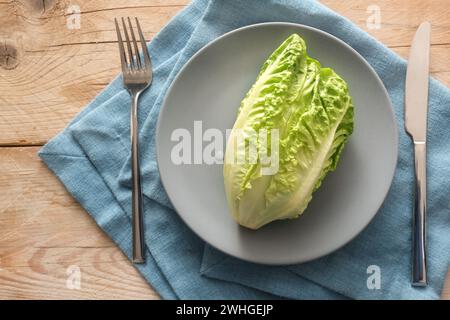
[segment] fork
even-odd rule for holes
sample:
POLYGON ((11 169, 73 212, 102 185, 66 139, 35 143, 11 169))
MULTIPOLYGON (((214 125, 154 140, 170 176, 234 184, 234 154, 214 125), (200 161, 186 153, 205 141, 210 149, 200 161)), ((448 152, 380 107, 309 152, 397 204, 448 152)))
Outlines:
POLYGON ((129 26, 131 37, 131 42, 127 30, 127 26, 123 17, 121 19, 127 51, 125 51, 124 44, 117 19, 115 17, 115 25, 117 34, 123 77, 124 86, 128 91, 131 97, 131 122, 130 127, 132 162, 132 215, 133 245, 132 262, 137 263, 145 263, 144 246, 143 223, 142 217, 143 211, 142 191, 140 179, 139 151, 138 134, 138 123, 137 119, 138 107, 138 102, 140 94, 148 88, 152 81, 152 71, 151 60, 141 28, 138 19, 135 17, 136 26, 139 34, 140 42, 142 49, 142 58, 140 53, 130 18, 128 16, 127 21, 129 26))

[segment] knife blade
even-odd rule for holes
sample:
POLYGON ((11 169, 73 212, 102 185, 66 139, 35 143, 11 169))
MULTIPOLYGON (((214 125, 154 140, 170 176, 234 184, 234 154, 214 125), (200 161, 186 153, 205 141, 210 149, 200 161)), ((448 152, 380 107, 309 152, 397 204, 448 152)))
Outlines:
POLYGON ((405 91, 405 127, 406 131, 412 138, 414 145, 415 190, 414 195, 413 222, 412 247, 412 286, 427 286, 426 239, 426 213, 427 209, 426 178, 426 147, 427 125, 428 99, 429 65, 430 31, 431 25, 427 22, 423 22, 417 30, 412 43, 406 76, 405 91))
POLYGON ((406 76, 405 97, 405 123, 406 129, 414 141, 426 142, 427 120, 428 100, 429 55, 430 27, 430 23, 424 22, 419 27, 414 37, 411 48, 406 76))

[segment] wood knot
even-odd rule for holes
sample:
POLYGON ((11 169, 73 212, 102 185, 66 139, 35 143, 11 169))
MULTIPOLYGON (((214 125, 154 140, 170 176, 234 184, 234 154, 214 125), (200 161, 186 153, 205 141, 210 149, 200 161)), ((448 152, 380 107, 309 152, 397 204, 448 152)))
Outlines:
POLYGON ((27 2, 31 9, 38 13, 43 14, 48 12, 52 10, 55 6, 58 1, 54 0, 31 0, 27 1, 27 2))
POLYGON ((39 17, 43 16, 48 17, 52 16, 57 10, 61 10, 65 7, 68 0, 25 0, 27 1, 19 0, 13 0, 7 3, 11 4, 14 11, 20 14, 20 15, 28 18, 33 17, 39 17))
POLYGON ((14 44, 11 43, 5 40, 2 44, 0 41, 0 67, 7 70, 11 70, 16 68, 19 63, 18 55, 18 51, 14 44))

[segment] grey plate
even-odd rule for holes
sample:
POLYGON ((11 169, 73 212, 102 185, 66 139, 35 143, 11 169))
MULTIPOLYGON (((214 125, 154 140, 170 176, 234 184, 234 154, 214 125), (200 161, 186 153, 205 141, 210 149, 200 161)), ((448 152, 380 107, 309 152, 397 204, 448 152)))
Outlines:
POLYGON ((397 131, 395 119, 387 92, 378 76, 366 61, 352 48, 340 40, 322 31, 302 25, 286 23, 263 23, 234 30, 215 40, 196 53, 180 72, 169 89, 159 117, 156 138, 158 164, 162 181, 170 199, 181 217, 194 232, 211 245, 235 257, 254 262, 268 264, 289 264, 305 262, 328 254, 344 245, 362 231, 374 216, 381 205, 389 189, 396 166, 397 154, 397 131), (331 67, 348 82, 355 107, 355 130, 344 151, 337 170, 327 176, 322 186, 313 196, 313 200, 303 215, 296 220, 274 222, 256 231, 248 230, 237 225, 229 214, 223 185, 222 164, 175 165, 171 160, 171 150, 177 143, 171 140, 171 133, 178 128, 185 128, 194 136, 193 129, 195 120, 203 120, 203 129, 218 128, 223 132, 233 126, 240 102, 254 81, 262 64, 268 56, 285 39, 295 31, 306 40, 309 55, 319 60, 323 66, 331 67))

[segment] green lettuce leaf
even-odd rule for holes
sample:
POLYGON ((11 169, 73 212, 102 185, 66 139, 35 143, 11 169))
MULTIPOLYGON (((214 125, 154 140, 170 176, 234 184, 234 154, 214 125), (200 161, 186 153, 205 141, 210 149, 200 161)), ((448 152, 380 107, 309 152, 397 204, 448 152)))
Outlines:
POLYGON ((298 34, 292 34, 273 53, 263 65, 255 82, 241 103, 236 121, 229 137, 224 162, 224 180, 228 204, 232 215, 239 224, 252 229, 256 229, 274 220, 296 218, 305 210, 312 197, 313 192, 320 186, 327 173, 336 169, 342 149, 353 130, 353 105, 346 82, 330 68, 322 68, 320 63, 307 55, 305 42, 298 34))

